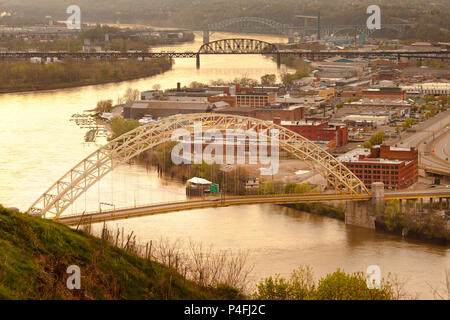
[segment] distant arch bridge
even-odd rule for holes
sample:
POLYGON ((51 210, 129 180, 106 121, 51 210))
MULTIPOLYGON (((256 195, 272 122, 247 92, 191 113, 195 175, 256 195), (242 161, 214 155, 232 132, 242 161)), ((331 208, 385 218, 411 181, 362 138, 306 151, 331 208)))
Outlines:
MULTIPOLYGON (((317 16, 317 26, 294 26, 290 24, 284 24, 270 19, 259 17, 240 17, 227 19, 213 24, 209 24, 205 27, 196 28, 203 31, 203 43, 207 43, 210 42, 210 37, 213 33, 218 32, 274 32, 287 37, 290 43, 294 41, 294 34, 304 34, 307 32, 312 32, 317 34, 318 39, 321 39, 322 34, 328 37, 346 31, 354 32, 356 30, 358 34, 362 34, 368 37, 377 30, 367 28, 367 24, 355 25, 321 25, 320 16, 317 16)), ((403 32, 412 25, 409 24, 382 24, 380 28, 394 30, 398 32, 403 32)))

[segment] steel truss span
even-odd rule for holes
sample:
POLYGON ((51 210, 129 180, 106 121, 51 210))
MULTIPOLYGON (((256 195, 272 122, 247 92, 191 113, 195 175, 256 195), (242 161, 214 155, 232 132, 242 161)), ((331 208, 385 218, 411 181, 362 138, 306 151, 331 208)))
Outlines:
POLYGON ((274 53, 278 53, 278 49, 274 44, 259 40, 251 39, 224 39, 210 42, 202 45, 199 50, 197 54, 255 54, 274 53))
POLYGON ((328 183, 342 194, 355 195, 366 195, 370 193, 365 186, 352 172, 331 155, 320 147, 302 136, 285 128, 266 121, 248 117, 219 114, 201 113, 196 114, 175 115, 137 128, 119 137, 100 148, 84 159, 71 169, 58 180, 43 194, 33 203, 28 212, 46 217, 59 219, 62 213, 92 186, 119 165, 125 163, 145 151, 171 140, 172 134, 176 129, 185 129, 193 133, 195 121, 201 121, 204 130, 210 129, 223 130, 229 129, 254 130, 265 134, 270 142, 270 130, 279 130, 279 147, 297 158, 305 161, 327 179, 328 183))

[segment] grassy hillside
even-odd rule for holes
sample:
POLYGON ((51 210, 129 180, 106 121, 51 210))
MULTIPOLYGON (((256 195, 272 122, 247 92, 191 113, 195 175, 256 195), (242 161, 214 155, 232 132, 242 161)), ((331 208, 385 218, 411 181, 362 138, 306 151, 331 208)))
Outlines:
POLYGON ((229 299, 241 296, 237 290, 226 286, 219 286, 219 288, 203 288, 185 279, 175 271, 157 263, 139 258, 85 233, 54 222, 11 211, 0 206, 0 299, 222 299, 229 299), (80 266, 82 279, 80 290, 70 290, 65 286, 69 275, 65 272, 70 264, 80 266))

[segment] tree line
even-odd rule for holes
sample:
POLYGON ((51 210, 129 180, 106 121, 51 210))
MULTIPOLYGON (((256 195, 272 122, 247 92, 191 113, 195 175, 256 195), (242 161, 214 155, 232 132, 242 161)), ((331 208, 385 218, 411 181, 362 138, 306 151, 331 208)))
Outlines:
POLYGON ((0 92, 24 91, 29 90, 42 90, 92 84, 112 82, 116 82, 159 74, 171 69, 172 65, 172 60, 163 58, 145 62, 130 59, 125 61, 119 61, 111 62, 95 60, 94 59, 81 61, 75 60, 68 58, 61 62, 57 62, 46 64, 38 64, 24 61, 12 62, 0 62, 0 92))

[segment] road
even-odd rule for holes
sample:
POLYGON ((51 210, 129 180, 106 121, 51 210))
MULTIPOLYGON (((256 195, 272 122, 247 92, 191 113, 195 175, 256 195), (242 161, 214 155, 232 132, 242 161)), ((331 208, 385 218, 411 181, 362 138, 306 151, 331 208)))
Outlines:
POLYGON ((400 147, 416 147, 419 151, 419 166, 424 169, 434 170, 434 171, 450 175, 450 162, 445 159, 450 158, 450 110, 437 115, 431 119, 424 122, 415 127, 417 132, 403 138, 396 144, 400 147))
MULTIPOLYGON (((225 201, 219 198, 201 200, 183 201, 168 203, 155 204, 138 207, 124 208, 99 212, 86 213, 82 215, 68 215, 60 217, 59 222, 70 225, 77 225, 81 223, 98 222, 116 220, 120 220, 135 217, 198 209, 240 205, 259 204, 269 203, 276 204, 283 204, 303 202, 313 202, 343 200, 354 201, 362 201, 371 199, 371 195, 345 195, 333 193, 326 193, 322 194, 301 194, 265 195, 241 196, 234 196, 226 197, 225 201)), ((439 198, 450 198, 450 188, 437 188, 430 190, 413 191, 401 192, 385 192, 385 200, 400 199, 439 198)))
POLYGON ((448 163, 448 159, 450 159, 450 126, 447 126, 446 128, 442 130, 439 137, 433 142, 432 147, 432 152, 434 149, 434 153, 433 151, 431 155, 440 160, 442 160, 448 163))

